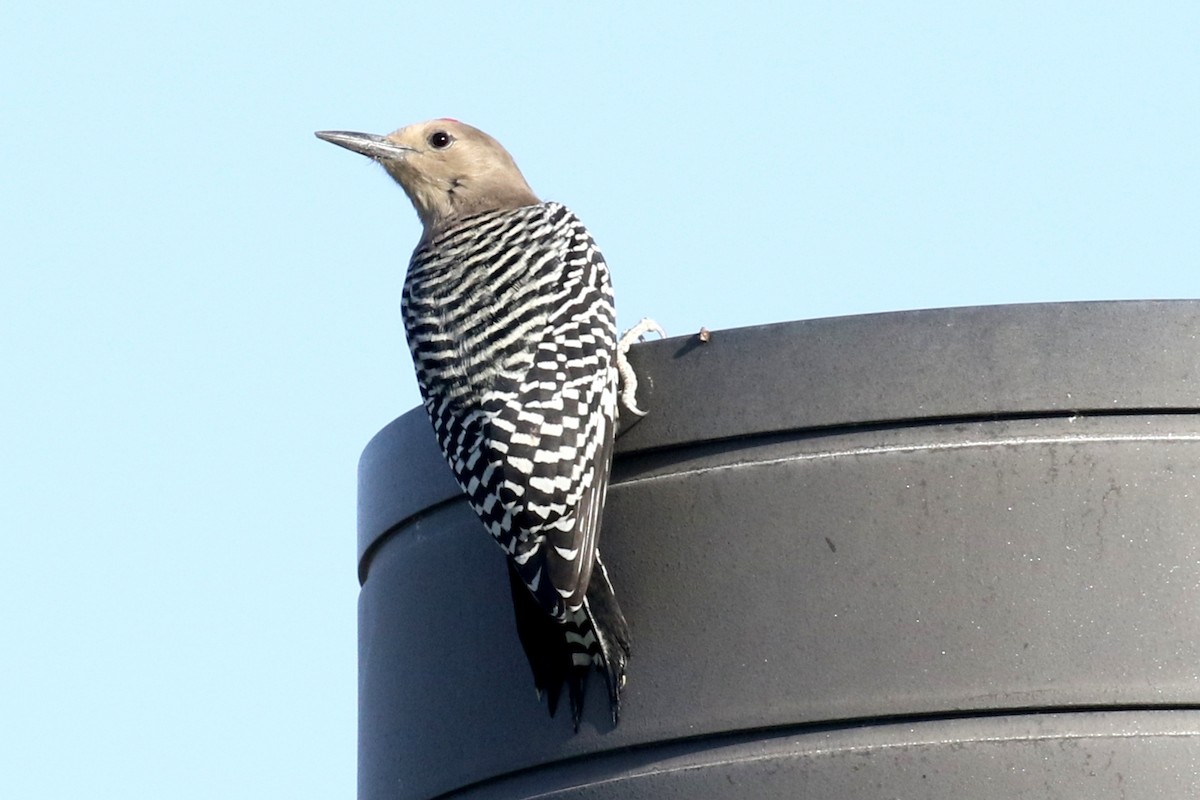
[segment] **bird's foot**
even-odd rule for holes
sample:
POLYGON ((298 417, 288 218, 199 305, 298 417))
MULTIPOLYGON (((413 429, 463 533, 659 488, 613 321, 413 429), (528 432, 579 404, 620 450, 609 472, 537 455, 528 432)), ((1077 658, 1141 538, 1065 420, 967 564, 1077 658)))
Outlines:
POLYGON ((666 338, 666 333, 658 323, 649 318, 643 318, 619 338, 617 350, 617 365, 620 386, 619 399, 620 405, 637 417, 643 417, 648 413, 637 406, 636 396, 638 385, 638 379, 627 358, 628 349, 634 344, 644 340, 648 334, 654 333, 662 338, 666 338))

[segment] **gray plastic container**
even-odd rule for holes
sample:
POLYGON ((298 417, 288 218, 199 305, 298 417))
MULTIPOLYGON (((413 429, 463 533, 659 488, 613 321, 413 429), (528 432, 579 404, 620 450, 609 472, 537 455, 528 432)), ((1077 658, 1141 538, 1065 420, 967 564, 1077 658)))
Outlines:
POLYGON ((600 547, 635 637, 620 726, 611 728, 599 675, 593 676, 582 730, 575 735, 566 712, 551 720, 537 696, 515 632, 502 555, 459 496, 420 408, 403 415, 374 437, 361 458, 359 511, 360 641, 359 797, 364 798, 827 798, 1198 797, 1200 788, 1200 302, 1173 301, 1029 305, 909 312, 789 323, 653 342, 633 349, 648 415, 621 437, 600 547))

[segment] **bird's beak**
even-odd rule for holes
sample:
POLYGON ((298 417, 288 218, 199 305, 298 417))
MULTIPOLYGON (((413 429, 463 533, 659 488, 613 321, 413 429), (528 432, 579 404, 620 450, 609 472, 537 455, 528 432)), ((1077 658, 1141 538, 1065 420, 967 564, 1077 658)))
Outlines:
POLYGON ((403 159, 409 152, 413 152, 413 148, 398 144, 382 136, 364 133, 339 131, 319 131, 314 134, 321 139, 335 144, 378 161, 382 161, 403 159))

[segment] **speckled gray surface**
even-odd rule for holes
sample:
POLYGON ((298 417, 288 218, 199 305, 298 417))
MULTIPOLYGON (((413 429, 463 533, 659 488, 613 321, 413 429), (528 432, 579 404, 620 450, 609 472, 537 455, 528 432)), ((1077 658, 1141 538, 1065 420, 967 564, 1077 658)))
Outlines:
MULTIPOLYGON (((1200 707, 1200 345, 1200 303, 1174 301, 1023 306, 898 313, 714 332, 709 344, 678 338, 637 347, 633 355, 651 414, 622 436, 601 546, 635 637, 622 723, 608 726, 597 680, 578 736, 564 717, 551 721, 537 699, 515 634, 501 555, 459 498, 419 408, 386 427, 365 450, 360 470, 360 798, 428 798, 475 784, 468 797, 521 797, 554 790, 564 797, 785 797, 792 786, 827 797, 903 797, 928 784, 927 798, 960 797, 965 774, 997 759, 1064 781, 1081 768, 1079 758, 1053 758, 1065 742, 1089 764, 1111 752, 1125 787, 1173 789, 1195 764, 1180 755, 1200 749, 1197 716, 1154 710, 1200 707), (851 790, 865 765, 829 755, 814 737, 835 735, 845 753, 872 753, 871 736, 887 730, 889 755, 868 768, 877 793, 851 790), (1053 737, 1001 736, 999 730, 1026 730, 1036 720, 1053 720, 1053 737), (729 754, 755 751, 782 736, 797 742, 760 759, 729 754), (941 778, 929 784, 911 782, 919 762, 941 778), (691 760, 687 769, 666 768, 673 746, 691 760), (1128 733, 1155 719, 1154 736, 1128 733)), ((997 777, 972 797, 1047 796, 997 777)))

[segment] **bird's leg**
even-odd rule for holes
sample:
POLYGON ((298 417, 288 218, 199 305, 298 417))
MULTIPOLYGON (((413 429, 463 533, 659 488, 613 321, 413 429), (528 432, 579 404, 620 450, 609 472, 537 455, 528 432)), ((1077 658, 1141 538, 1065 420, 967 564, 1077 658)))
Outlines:
POLYGON ((658 323, 649 318, 643 318, 621 336, 618 342, 616 362, 620 383, 619 399, 620 405, 637 417, 643 417, 648 413, 637 406, 636 395, 638 384, 637 376, 627 358, 628 350, 633 344, 643 340, 647 334, 654 333, 665 339, 667 334, 658 323))

